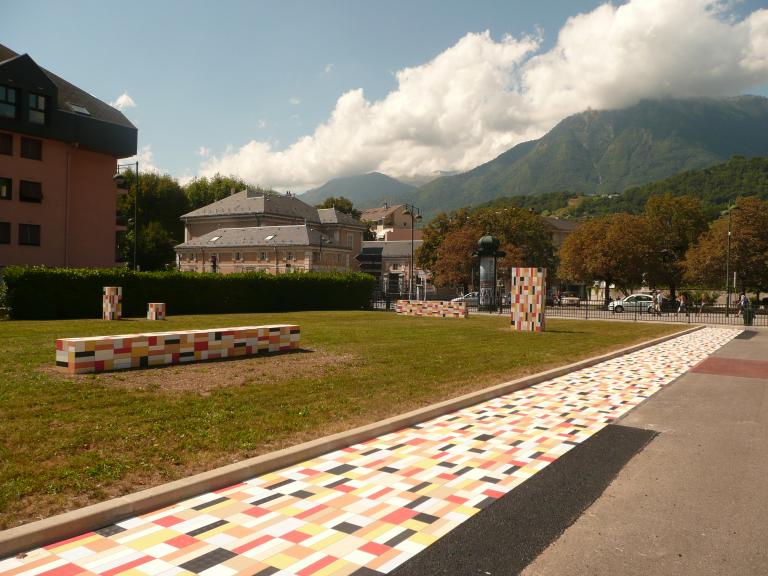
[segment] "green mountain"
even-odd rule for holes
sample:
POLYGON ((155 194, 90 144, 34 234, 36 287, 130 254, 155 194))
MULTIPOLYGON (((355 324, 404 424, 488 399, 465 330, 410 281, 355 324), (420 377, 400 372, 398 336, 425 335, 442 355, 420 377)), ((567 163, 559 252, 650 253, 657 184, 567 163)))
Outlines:
POLYGON ((674 196, 688 195, 701 199, 710 216, 715 217, 739 197, 754 196, 768 201, 768 158, 735 156, 727 162, 699 170, 688 171, 665 179, 629 189, 620 194, 589 196, 580 196, 574 193, 550 193, 538 195, 504 197, 488 202, 483 206, 494 207, 515 206, 565 218, 579 219, 611 213, 624 212, 638 214, 643 212, 646 202, 651 196, 668 193, 674 196))
POLYGON ((686 171, 702 168, 727 161, 732 156, 768 156, 768 98, 754 96, 741 96, 727 99, 679 99, 647 100, 623 110, 589 111, 567 117, 540 139, 520 144, 491 161, 462 174, 437 179, 419 188, 413 202, 428 215, 469 205, 478 205, 499 197, 564 192, 580 194, 613 194, 686 171))
POLYGON ((412 201, 416 187, 402 182, 380 173, 374 172, 368 174, 351 176, 333 179, 318 188, 312 189, 299 196, 301 200, 311 205, 321 204, 328 197, 337 197, 342 196, 352 201, 356 209, 374 208, 382 205, 386 202, 393 204, 412 201))

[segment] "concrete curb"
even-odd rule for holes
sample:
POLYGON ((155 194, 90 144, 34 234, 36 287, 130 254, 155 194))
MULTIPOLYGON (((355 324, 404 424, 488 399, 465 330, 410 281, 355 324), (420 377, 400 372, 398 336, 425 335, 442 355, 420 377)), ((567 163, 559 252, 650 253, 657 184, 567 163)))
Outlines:
POLYGON ((250 478, 296 464, 334 450, 342 448, 440 416, 547 380, 658 344, 701 329, 701 324, 690 328, 648 341, 474 392, 370 424, 239 462, 175 481, 0 532, 0 559, 14 554, 101 528, 128 518, 155 510, 197 495, 229 486, 250 478))

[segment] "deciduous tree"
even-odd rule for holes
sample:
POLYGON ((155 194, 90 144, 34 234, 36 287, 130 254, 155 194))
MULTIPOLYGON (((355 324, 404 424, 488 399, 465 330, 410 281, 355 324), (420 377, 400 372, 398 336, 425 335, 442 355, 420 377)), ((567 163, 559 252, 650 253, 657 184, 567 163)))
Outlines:
POLYGON ((605 299, 606 305, 610 300, 610 284, 624 290, 641 284, 653 249, 653 243, 647 222, 642 217, 626 214, 615 214, 594 219, 583 223, 566 238, 559 252, 560 262, 557 275, 562 278, 577 282, 590 283, 597 281, 605 283, 605 299))

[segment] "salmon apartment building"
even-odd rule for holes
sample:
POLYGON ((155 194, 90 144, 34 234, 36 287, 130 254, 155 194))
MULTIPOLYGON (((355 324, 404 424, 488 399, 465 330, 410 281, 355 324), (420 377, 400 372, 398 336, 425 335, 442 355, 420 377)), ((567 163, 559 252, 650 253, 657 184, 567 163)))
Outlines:
POLYGON ((116 264, 116 240, 125 229, 116 222, 117 197, 122 193, 113 180, 118 159, 133 156, 137 149, 137 130, 121 112, 38 65, 28 54, 21 55, 0 44, 0 268, 10 265, 37 265, 71 267, 110 267, 116 264))

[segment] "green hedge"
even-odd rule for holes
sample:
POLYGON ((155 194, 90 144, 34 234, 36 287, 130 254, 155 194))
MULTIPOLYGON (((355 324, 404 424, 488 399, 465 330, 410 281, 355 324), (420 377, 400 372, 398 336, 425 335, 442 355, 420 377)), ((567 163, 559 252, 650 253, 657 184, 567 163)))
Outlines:
POLYGON ((298 273, 279 275, 260 273, 218 274, 210 273, 138 272, 122 269, 77 269, 30 267, 8 267, 2 271, 7 292, 5 298, 12 319, 101 318, 102 290, 103 286, 121 286, 123 290, 123 316, 128 317, 146 316, 147 302, 166 302, 168 315, 193 314, 262 312, 302 310, 359 309, 369 306, 375 279, 370 275, 359 273, 298 273))

